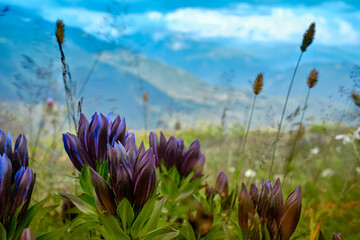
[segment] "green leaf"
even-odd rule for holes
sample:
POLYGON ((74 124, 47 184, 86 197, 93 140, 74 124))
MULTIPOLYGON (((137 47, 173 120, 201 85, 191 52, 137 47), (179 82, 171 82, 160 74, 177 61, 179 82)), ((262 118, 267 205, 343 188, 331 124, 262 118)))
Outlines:
POLYGON ((50 240, 57 239, 63 235, 66 231, 67 230, 67 226, 63 226, 65 227, 60 228, 48 233, 41 235, 35 239, 39 240, 50 240))
POLYGON ((174 239, 179 233, 179 231, 169 226, 165 226, 165 227, 160 228, 150 232, 144 237, 144 240, 167 240, 174 239))
POLYGON ((129 236, 125 234, 123 230, 121 228, 118 221, 117 220, 113 215, 109 214, 110 215, 101 215, 100 218, 108 235, 110 239, 114 239, 131 240, 129 236))
POLYGON ((83 200, 77 196, 69 194, 62 193, 58 193, 59 195, 64 197, 73 202, 76 207, 82 212, 88 215, 97 215, 96 208, 91 205, 83 200))
POLYGON ((134 212, 132 207, 128 200, 125 198, 123 198, 119 205, 117 209, 117 214, 120 218, 123 226, 123 228, 126 232, 126 229, 130 228, 134 220, 134 212))
POLYGON ((82 169, 79 177, 80 181, 80 185, 83 191, 87 194, 91 196, 92 196, 92 187, 93 189, 91 174, 90 170, 90 166, 88 164, 84 164, 83 168, 82 169))
POLYGON ((0 222, 0 239, 6 239, 6 231, 2 224, 0 222))
POLYGON ((42 208, 42 207, 48 199, 49 198, 47 198, 43 200, 34 205, 30 208, 28 209, 20 223, 18 224, 14 237, 14 239, 18 239, 23 229, 28 227, 32 220, 37 219, 45 215, 49 212, 57 207, 58 206, 51 206, 44 208, 42 208))
POLYGON ((152 197, 154 198, 151 198, 146 202, 141 211, 134 222, 131 228, 131 235, 133 238, 137 238, 139 236, 140 232, 143 227, 144 223, 150 218, 152 212, 153 212, 155 200, 156 200, 156 197, 152 197))
POLYGON ((151 214, 149 221, 147 222, 145 227, 141 230, 141 234, 139 235, 143 235, 155 229, 156 229, 158 221, 160 217, 161 212, 164 205, 168 198, 165 195, 160 201, 155 203, 154 208, 151 214))
POLYGON ((106 181, 107 181, 109 177, 108 166, 108 162, 107 160, 101 164, 99 168, 99 172, 98 170, 99 175, 103 177, 105 180, 106 181))
POLYGON ((13 236, 15 232, 17 225, 17 217, 26 201, 24 201, 16 210, 11 220, 10 226, 8 230, 7 236, 7 240, 13 239, 13 236))

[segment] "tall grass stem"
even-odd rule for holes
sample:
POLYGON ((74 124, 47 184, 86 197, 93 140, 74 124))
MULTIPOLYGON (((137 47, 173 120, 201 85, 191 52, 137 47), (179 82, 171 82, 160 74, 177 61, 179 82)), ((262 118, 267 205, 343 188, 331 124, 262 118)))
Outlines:
POLYGON ((244 154, 244 151, 248 135, 252 119, 254 109, 257 96, 255 93, 253 100, 252 107, 248 124, 247 129, 246 131, 244 140, 242 146, 240 157, 239 163, 236 174, 236 181, 238 181, 239 180, 241 167, 242 162, 244 154))
POLYGON ((270 166, 269 171, 269 179, 271 179, 273 174, 273 167, 276 149, 277 149, 277 143, 278 143, 281 130, 282 124, 286 109, 288 101, 292 87, 297 71, 297 70, 303 54, 303 52, 301 52, 299 56, 298 60, 293 73, 290 84, 288 90, 282 113, 278 129, 276 137, 273 145, 273 149, 272 153, 270 166))

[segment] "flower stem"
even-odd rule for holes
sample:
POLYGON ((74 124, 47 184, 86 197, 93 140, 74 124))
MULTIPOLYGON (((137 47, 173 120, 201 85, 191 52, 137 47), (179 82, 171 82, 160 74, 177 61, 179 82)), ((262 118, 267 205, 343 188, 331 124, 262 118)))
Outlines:
POLYGON ((248 124, 245 136, 242 147, 240 157, 239 164, 236 173, 236 181, 238 181, 240 176, 240 174, 241 166, 244 154, 245 145, 247 140, 248 135, 251 123, 254 109, 257 95, 255 93, 252 105, 252 107, 248 124))
POLYGON ((296 74, 297 70, 303 54, 303 52, 301 52, 298 59, 297 63, 294 70, 290 84, 288 90, 287 95, 283 109, 281 118, 278 129, 277 134, 275 140, 273 144, 273 149, 270 166, 269 171, 269 178, 270 180, 273 174, 273 167, 276 149, 277 147, 277 143, 278 143, 281 130, 282 124, 286 109, 289 97, 291 90, 296 74))
MULTIPOLYGON (((301 118, 299 125, 299 126, 293 147, 291 151, 288 159, 286 165, 288 166, 293 159, 296 150, 298 139, 299 141, 300 136, 301 128, 303 121, 308 102, 310 91, 311 88, 308 88, 307 94, 304 107, 303 110, 301 118)), ((287 167, 285 167, 284 175, 284 179, 287 174, 287 167)))

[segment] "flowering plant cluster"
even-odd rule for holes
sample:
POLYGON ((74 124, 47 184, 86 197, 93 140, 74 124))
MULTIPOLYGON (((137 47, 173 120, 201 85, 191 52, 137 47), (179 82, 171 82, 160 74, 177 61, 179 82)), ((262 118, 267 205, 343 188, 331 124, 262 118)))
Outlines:
POLYGON ((82 191, 78 196, 65 193, 61 195, 71 201, 83 213, 76 217, 96 222, 89 235, 110 239, 150 239, 150 237, 161 236, 165 239, 223 239, 226 234, 247 239, 289 239, 296 229, 300 216, 302 199, 300 185, 295 189, 283 204, 281 184, 279 178, 273 187, 271 182, 263 183, 261 193, 254 183, 249 193, 244 184, 239 192, 236 187, 230 192, 227 174, 219 172, 214 188, 204 182, 203 170, 205 163, 205 157, 200 148, 200 143, 197 139, 187 149, 183 140, 172 136, 167 140, 164 134, 160 132, 160 139, 153 131, 149 135, 148 150, 143 142, 139 145, 136 144, 135 134, 127 131, 124 118, 117 116, 113 122, 110 114, 106 117, 102 114, 95 113, 89 122, 83 114, 80 118, 77 136, 70 133, 63 134, 64 147, 75 168, 79 171, 79 180, 82 191), (239 231, 232 231, 234 223, 239 231))

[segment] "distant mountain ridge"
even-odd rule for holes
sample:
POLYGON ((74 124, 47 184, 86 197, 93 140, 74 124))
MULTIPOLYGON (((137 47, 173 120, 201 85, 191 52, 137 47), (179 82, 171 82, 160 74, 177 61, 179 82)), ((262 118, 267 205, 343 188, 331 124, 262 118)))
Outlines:
MULTIPOLYGON (((149 50, 137 53, 125 44, 113 46, 109 45, 77 28, 66 27, 64 50, 77 90, 81 89, 93 64, 96 63, 94 70, 81 95, 84 99, 84 112, 89 116, 95 111, 106 113, 112 111, 126 117, 129 127, 137 129, 144 127, 144 116, 147 111, 147 120, 150 128, 163 127, 172 127, 174 122, 179 121, 185 126, 191 126, 199 120, 204 119, 209 122, 220 123, 223 109, 227 108, 227 121, 246 123, 248 118, 247 111, 252 101, 251 85, 249 83, 257 72, 252 73, 261 66, 260 60, 247 55, 236 55, 224 58, 209 58, 205 56, 191 60, 192 57, 202 51, 195 48, 193 50, 175 51, 160 46, 153 42, 149 42, 149 46, 155 46, 149 50), (226 70, 239 64, 243 64, 238 67, 244 73, 240 77, 245 80, 240 84, 234 83, 235 87, 214 84, 214 75, 208 82, 204 81, 208 75, 214 73, 217 67, 226 70), (144 105, 143 100, 143 92, 147 92, 149 99, 148 104, 144 105), (156 56, 156 51, 162 52, 163 60, 156 56), (203 70, 194 73, 188 72, 198 67, 203 70), (190 59, 188 65, 184 59, 190 59), (176 53, 180 59, 175 59, 176 53), (185 68, 178 67, 185 64, 185 68)), ((48 70, 52 72, 56 87, 48 92, 48 97, 53 97, 58 104, 64 104, 64 95, 61 77, 61 68, 58 49, 54 38, 55 24, 46 21, 19 8, 12 8, 8 15, 0 19, 0 50, 2 54, 0 58, 0 88, 4 90, 0 98, 7 101, 20 101, 14 81, 14 76, 19 73, 26 77, 29 70, 24 68, 22 63, 22 55, 30 56, 39 66, 46 68, 52 60, 54 64, 48 70)), ((262 123, 266 125, 275 124, 283 103, 288 83, 288 78, 293 68, 289 67, 282 73, 277 73, 277 69, 264 65, 265 80, 264 93, 259 96, 254 121, 254 125, 262 123), (265 119, 266 114, 272 115, 273 120, 265 119), (278 79, 276 74, 282 74, 278 79)), ((300 69, 294 87, 294 97, 290 100, 288 113, 294 111, 296 107, 303 104, 305 84, 307 75, 315 64, 304 63, 300 69)), ((311 107, 308 111, 308 116, 322 112, 326 115, 328 111, 327 107, 331 105, 341 107, 340 103, 329 103, 327 91, 315 89, 310 99, 311 107)), ((342 71, 327 71, 328 67, 324 65, 317 65, 325 72, 320 71, 320 84, 328 77, 344 76, 350 64, 346 63, 341 65, 342 71)), ((135 41, 138 36, 125 37, 124 41, 135 41)), ((334 87, 333 92, 338 90, 334 87)))

